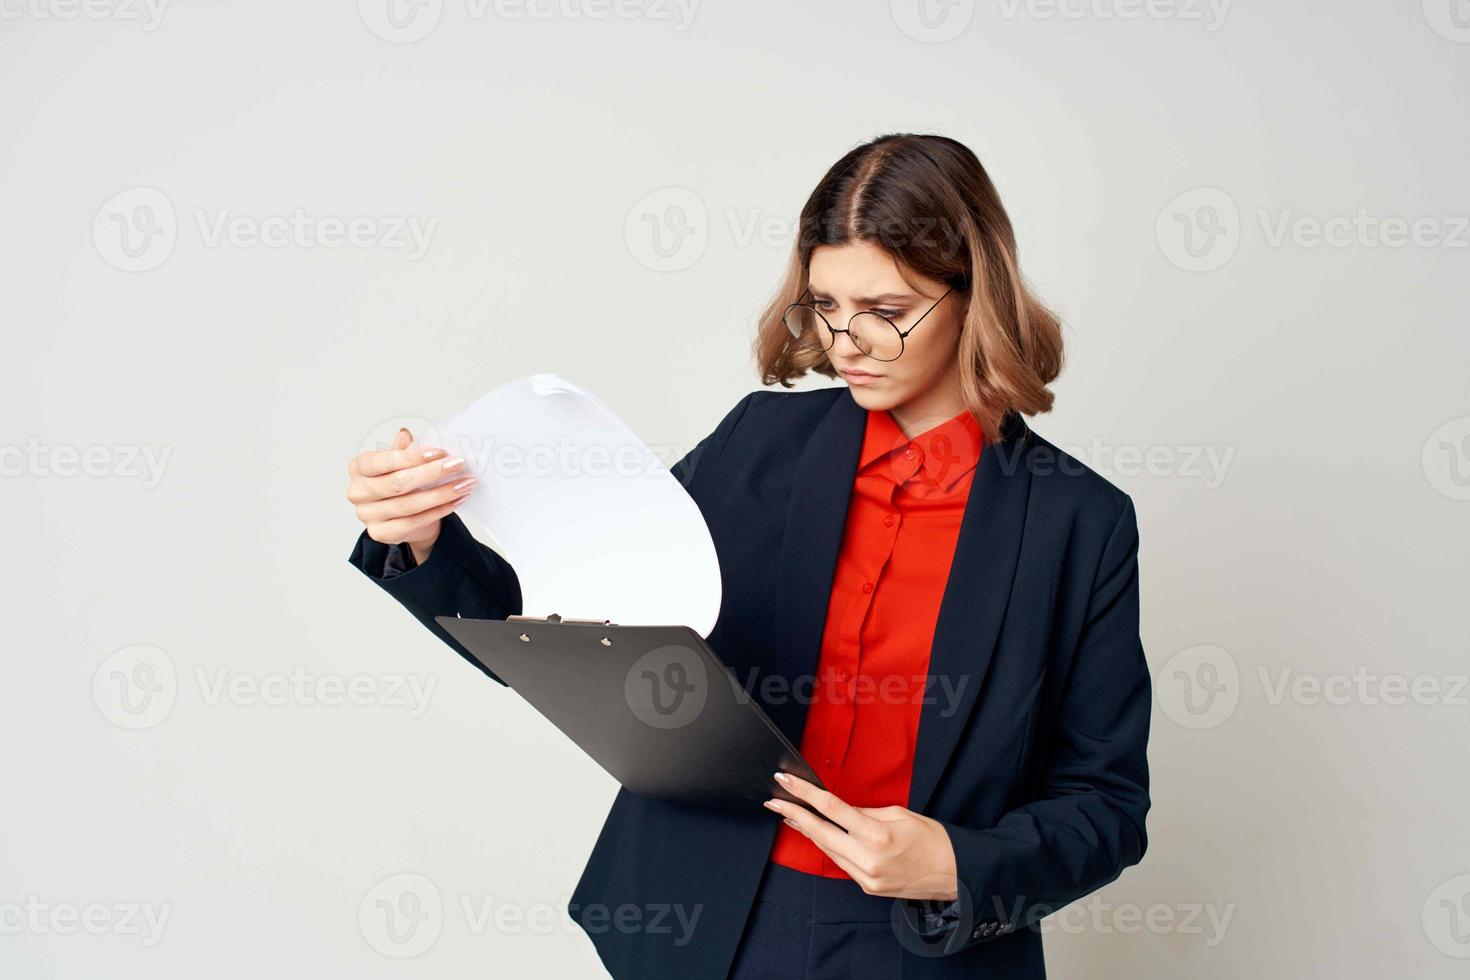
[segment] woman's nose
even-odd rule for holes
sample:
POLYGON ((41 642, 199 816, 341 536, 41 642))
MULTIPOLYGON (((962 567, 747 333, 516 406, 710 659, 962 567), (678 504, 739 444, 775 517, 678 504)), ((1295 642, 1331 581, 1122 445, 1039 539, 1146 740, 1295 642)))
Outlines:
POLYGON ((831 352, 847 357, 862 355, 866 353, 854 343, 850 331, 837 332, 831 352))

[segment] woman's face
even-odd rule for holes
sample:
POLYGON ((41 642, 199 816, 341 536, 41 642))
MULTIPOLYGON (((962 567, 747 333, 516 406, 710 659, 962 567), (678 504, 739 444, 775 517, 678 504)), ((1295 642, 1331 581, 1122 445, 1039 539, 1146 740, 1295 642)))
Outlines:
POLYGON ((957 349, 964 310, 962 293, 952 292, 934 307, 948 287, 944 283, 909 272, 918 290, 906 283, 892 254, 870 242, 818 246, 812 252, 808 272, 813 305, 840 331, 857 311, 873 310, 889 318, 903 331, 924 319, 905 340, 902 355, 891 361, 880 361, 859 350, 847 333, 839 333, 827 354, 832 364, 848 383, 854 400, 869 411, 889 410, 907 434, 914 435, 965 410, 959 384, 957 349))

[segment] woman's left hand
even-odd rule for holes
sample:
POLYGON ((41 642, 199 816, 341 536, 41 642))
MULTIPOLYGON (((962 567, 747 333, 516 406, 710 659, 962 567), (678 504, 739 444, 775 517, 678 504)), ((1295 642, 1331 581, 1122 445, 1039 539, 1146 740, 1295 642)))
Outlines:
POLYGON ((794 796, 810 805, 821 817, 800 806, 775 799, 764 804, 785 818, 785 822, 816 844, 868 894, 900 898, 951 901, 958 897, 956 860, 950 838, 941 823, 900 806, 873 808, 856 807, 803 779, 787 773, 778 773, 775 778, 794 796))

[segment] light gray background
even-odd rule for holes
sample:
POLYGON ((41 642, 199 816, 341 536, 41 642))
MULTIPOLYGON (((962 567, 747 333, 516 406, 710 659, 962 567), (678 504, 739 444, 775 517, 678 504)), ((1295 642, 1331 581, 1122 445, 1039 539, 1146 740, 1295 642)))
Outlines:
POLYGON ((939 131, 968 143, 987 165, 1018 228, 1024 271, 1067 321, 1069 364, 1041 432, 1091 462, 1135 496, 1142 531, 1143 637, 1156 678, 1149 852, 1138 868, 1048 923, 1047 962, 1056 977, 1462 977, 1470 950, 1465 596, 1470 535, 1470 342, 1465 334, 1470 6, 1438 0, 1300 5, 959 0, 918 11, 912 3, 639 2, 607 7, 431 2, 393 28, 384 1, 168 3, 161 15, 108 0, 0 0, 0 315, 5 319, 6 675, 0 694, 5 766, 0 838, 0 974, 9 977, 602 976, 590 943, 556 911, 568 898, 615 785, 507 691, 483 679, 345 562, 359 528, 344 497, 346 460, 401 416, 441 417, 508 378, 551 369, 593 389, 672 462, 757 383, 747 351, 753 320, 774 285, 800 204, 826 167, 854 144, 886 131, 939 131), (304 233, 272 248, 247 233, 299 208, 306 230, 364 217, 360 245, 334 247, 304 233), (409 892, 443 906, 407 944, 382 934, 382 905, 409 892), (392 246, 395 217, 432 227, 426 250, 392 246), (162 232, 125 254, 117 218, 148 224, 162 232), (320 704, 330 684, 364 684, 356 703, 320 704), (402 704, 404 679, 434 685, 425 705, 402 704), (234 240, 210 237, 221 214, 239 225, 234 240))

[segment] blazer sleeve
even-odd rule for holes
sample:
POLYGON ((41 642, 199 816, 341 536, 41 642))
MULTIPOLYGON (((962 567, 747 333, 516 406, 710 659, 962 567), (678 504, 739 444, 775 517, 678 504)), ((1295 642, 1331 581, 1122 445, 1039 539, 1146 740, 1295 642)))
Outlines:
MULTIPOLYGON (((436 622, 434 617, 455 615, 466 618, 502 619, 523 613, 520 583, 511 562, 475 538, 455 512, 443 518, 439 537, 423 564, 416 564, 409 549, 400 544, 385 544, 369 537, 365 528, 359 535, 347 561, 407 609, 420 622, 478 670, 505 687, 506 682, 482 664, 436 622)), ((671 467, 670 471, 693 497, 730 434, 757 392, 751 392, 729 411, 717 427, 671 467)))
POLYGON ((945 954, 1028 927, 1055 910, 1106 885, 1141 858, 1146 848, 1145 816, 1150 806, 1146 749, 1151 713, 1151 680, 1139 634, 1138 534, 1133 503, 1127 500, 1104 548, 1057 716, 1052 747, 1045 762, 1040 797, 1005 814, 994 826, 979 829, 941 820, 954 847, 960 886, 959 925, 942 947, 945 954))

